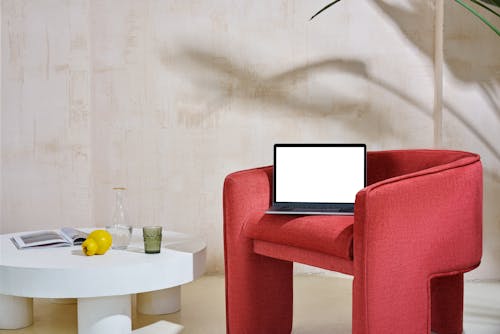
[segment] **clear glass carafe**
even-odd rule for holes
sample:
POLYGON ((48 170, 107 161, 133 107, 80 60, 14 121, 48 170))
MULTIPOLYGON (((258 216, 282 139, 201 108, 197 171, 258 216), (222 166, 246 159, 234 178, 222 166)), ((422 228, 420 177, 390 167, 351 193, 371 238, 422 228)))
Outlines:
POLYGON ((132 226, 130 226, 128 221, 128 217, 125 205, 124 200, 126 188, 122 187, 114 187, 113 190, 115 194, 115 205, 112 218, 111 224, 105 228, 111 233, 113 239, 112 244, 112 249, 126 249, 130 241, 132 233, 132 226))
POLYGON ((113 190, 115 194, 115 205, 112 218, 112 225, 128 225, 127 222, 127 216, 125 211, 124 200, 124 193, 126 192, 126 188, 124 187, 114 187, 113 190))

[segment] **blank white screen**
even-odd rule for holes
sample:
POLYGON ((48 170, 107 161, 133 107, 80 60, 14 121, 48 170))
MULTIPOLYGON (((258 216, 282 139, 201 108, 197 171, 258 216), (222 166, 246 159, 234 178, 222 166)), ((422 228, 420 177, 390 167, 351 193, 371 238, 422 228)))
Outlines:
POLYGON ((356 193, 364 187, 365 170, 364 165, 365 155, 363 147, 309 147, 305 146, 299 147, 278 147, 276 149, 276 179, 275 198, 276 202, 336 203, 354 203, 356 193))

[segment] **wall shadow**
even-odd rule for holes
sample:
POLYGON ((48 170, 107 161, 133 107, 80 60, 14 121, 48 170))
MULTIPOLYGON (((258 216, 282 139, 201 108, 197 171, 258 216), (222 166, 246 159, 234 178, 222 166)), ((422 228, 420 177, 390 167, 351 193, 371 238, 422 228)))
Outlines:
POLYGON ((415 1, 411 2, 411 9, 404 8, 400 6, 389 4, 382 0, 374 0, 373 2, 388 18, 394 22, 400 31, 405 37, 409 41, 421 51, 427 58, 433 58, 434 48, 434 42, 433 38, 422 38, 421 30, 426 29, 433 32, 434 18, 427 14, 434 11, 430 1, 415 1))
MULTIPOLYGON (((465 10, 458 4, 453 1, 445 1, 444 24, 444 54, 445 68, 454 79, 474 85, 481 90, 482 94, 490 107, 494 111, 496 120, 500 123, 500 100, 496 94, 496 88, 500 83, 500 63, 498 55, 500 54, 500 44, 497 35, 479 21, 470 13, 465 10)), ((431 8, 431 2, 416 1, 412 3, 413 7, 409 10, 398 6, 389 4, 382 0, 375 0, 374 3, 392 20, 407 39, 432 61, 434 52, 433 39, 429 38, 424 40, 420 39, 417 34, 413 33, 414 28, 418 27, 419 18, 426 17, 425 12, 431 8)), ((467 121, 457 108, 453 107, 453 101, 448 100, 445 94, 444 99, 444 106, 451 115, 472 133, 495 158, 500 162, 500 153, 496 144, 487 138, 481 130, 475 127, 467 121)))
POLYGON ((197 47, 185 46, 177 57, 168 56, 168 51, 164 51, 163 64, 175 71, 185 72, 188 68, 195 75, 190 75, 191 83, 210 96, 205 112, 199 115, 196 126, 200 126, 206 119, 223 110, 223 106, 236 101, 268 107, 265 111, 257 107, 252 112, 259 113, 267 112, 271 109, 274 114, 284 113, 321 119, 332 119, 363 135, 368 139, 379 140, 380 136, 395 137, 410 140, 410 135, 399 127, 393 126, 390 120, 392 115, 388 115, 378 101, 364 101, 339 94, 325 83, 315 82, 314 97, 308 96, 305 90, 312 90, 308 85, 309 79, 319 74, 335 76, 346 75, 369 87, 378 90, 387 97, 402 100, 427 119, 432 120, 432 111, 418 100, 381 78, 371 74, 365 63, 355 59, 335 58, 319 60, 315 62, 300 65, 284 72, 268 74, 260 73, 249 64, 239 63, 228 57, 215 54, 197 47))
MULTIPOLYGON (((206 103, 210 105, 205 115, 199 115, 199 123, 230 100, 240 99, 249 103, 261 103, 294 113, 318 118, 335 117, 357 131, 367 131, 366 127, 354 118, 338 116, 353 114, 373 115, 373 119, 381 132, 388 131, 391 135, 398 132, 383 113, 377 111, 376 101, 369 101, 365 103, 338 95, 328 87, 322 87, 313 99, 294 93, 295 88, 305 84, 306 79, 318 73, 347 74, 365 81, 393 97, 403 100, 420 112, 432 118, 432 112, 410 95, 384 81, 383 78, 372 75, 362 61, 355 59, 331 58, 305 64, 281 73, 266 76, 253 70, 251 66, 236 63, 228 57, 214 54, 199 48, 187 46, 174 62, 182 68, 188 66, 196 69, 199 75, 193 79, 200 89, 211 92, 212 100, 206 103)), ((488 104, 495 113, 496 120, 500 122, 500 103, 496 89, 500 80, 499 64, 496 55, 500 54, 500 44, 496 35, 480 23, 469 13, 454 2, 445 2, 445 67, 455 79, 472 84, 479 88, 488 104)), ((374 0, 374 4, 390 19, 405 37, 411 43, 432 62, 434 50, 433 38, 418 32, 422 29, 428 29, 433 34, 433 17, 427 14, 433 11, 431 2, 418 1, 412 2, 410 8, 388 3, 383 0, 374 0)), ((445 97, 444 108, 463 126, 500 162, 500 152, 493 141, 466 119, 461 112, 445 97)), ((163 61, 166 66, 172 65, 172 58, 165 57, 163 61)), ((404 131, 397 135, 405 136, 404 131)))
MULTIPOLYGON (((465 82, 479 82, 483 83, 500 80, 495 70, 498 70, 498 54, 500 50, 497 35, 486 26, 479 22, 477 18, 453 1, 446 1, 444 16, 444 44, 446 65, 455 77, 465 82)), ((426 22, 422 21, 433 8, 430 1, 418 1, 412 2, 412 8, 408 9, 395 5, 388 4, 385 0, 374 0, 374 2, 387 17, 394 22, 402 34, 428 58, 432 59, 434 52, 433 38, 421 38, 415 32, 420 29, 428 29, 433 31, 434 21, 426 22)), ((489 15, 492 21, 496 19, 493 15, 489 15)))

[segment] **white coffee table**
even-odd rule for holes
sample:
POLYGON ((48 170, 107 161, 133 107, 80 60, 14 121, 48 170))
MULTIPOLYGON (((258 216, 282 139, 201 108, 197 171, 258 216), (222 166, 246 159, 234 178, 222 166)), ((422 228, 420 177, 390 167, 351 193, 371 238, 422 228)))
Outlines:
POLYGON ((164 314, 177 311, 180 307, 180 285, 193 281, 204 273, 206 257, 206 245, 202 240, 185 234, 167 231, 163 233, 162 249, 160 254, 145 254, 143 250, 142 229, 134 229, 131 243, 127 250, 109 250, 105 255, 83 256, 80 246, 72 247, 48 248, 17 250, 10 240, 11 234, 0 235, 0 329, 15 329, 29 326, 33 321, 33 298, 77 298, 78 308, 78 333, 83 334, 131 334, 131 296, 137 293, 137 308, 139 312, 147 314, 164 314))

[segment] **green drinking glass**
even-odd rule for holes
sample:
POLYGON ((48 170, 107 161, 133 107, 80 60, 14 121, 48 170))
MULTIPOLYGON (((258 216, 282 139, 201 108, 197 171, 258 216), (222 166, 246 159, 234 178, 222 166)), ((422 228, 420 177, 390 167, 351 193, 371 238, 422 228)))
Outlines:
POLYGON ((162 237, 162 226, 143 226, 144 247, 145 253, 150 254, 160 253, 162 237))

